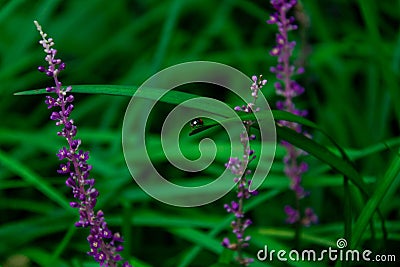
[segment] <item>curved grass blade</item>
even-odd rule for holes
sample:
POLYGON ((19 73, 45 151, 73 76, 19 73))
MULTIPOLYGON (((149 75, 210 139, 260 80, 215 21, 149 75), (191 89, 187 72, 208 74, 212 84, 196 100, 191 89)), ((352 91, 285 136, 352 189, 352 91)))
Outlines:
MULTIPOLYGON (((303 150, 329 165, 336 170, 344 175, 344 188, 347 194, 349 194, 348 180, 352 181, 353 184, 361 190, 367 202, 371 193, 366 184, 356 169, 346 153, 326 132, 321 129, 314 123, 306 119, 284 111, 273 110, 273 115, 275 120, 282 120, 295 122, 315 129, 323 133, 328 138, 341 154, 342 158, 332 152, 325 147, 320 145, 311 139, 288 128, 277 125, 276 129, 278 137, 283 139, 303 150)), ((345 236, 349 241, 352 232, 350 199, 346 199, 345 204, 345 236)), ((220 125, 218 124, 212 124, 193 130, 190 135, 201 132, 212 127, 220 125)), ((377 212, 381 220, 382 227, 382 231, 386 237, 385 219, 378 208, 377 212)), ((240 114, 241 120, 255 120, 255 114, 240 114)), ((258 117, 262 119, 263 115, 262 114, 258 117)))
MULTIPOLYGON (((278 137, 279 137, 289 142, 316 157, 349 178, 364 194, 369 195, 369 189, 351 163, 347 156, 343 159, 332 152, 325 147, 306 137, 288 128, 277 125, 276 129, 278 137)), ((296 122, 313 128, 323 132, 319 127, 310 121, 287 112, 273 110, 273 115, 275 120, 284 120, 296 122)), ((216 123, 214 124, 206 125, 193 130, 190 135, 196 134, 216 126, 220 126, 221 125, 216 123)), ((244 113, 239 115, 242 120, 255 120, 255 114, 248 114, 244 113)), ((326 134, 333 142, 336 147, 345 155, 346 155, 343 149, 337 144, 326 134)), ((258 118, 262 119, 265 115, 261 114, 258 118)))
MULTIPOLYGON (((202 97, 199 95, 183 92, 175 90, 167 92, 167 89, 132 86, 112 85, 72 85, 72 92, 75 93, 100 94, 105 95, 124 96, 131 97, 138 92, 142 98, 144 98, 175 105, 181 105, 189 108, 206 111, 210 112, 210 111, 224 117, 226 113, 226 109, 209 103, 207 101, 203 101, 195 103, 183 103, 186 101, 192 99, 202 97), (160 99, 159 98, 160 95, 164 95, 160 99)), ((49 94, 45 89, 36 89, 34 90, 25 91, 14 93, 14 95, 28 95, 49 94)))
MULTIPOLYGON (((337 148, 341 155, 341 157, 355 169, 354 165, 344 150, 337 144, 335 140, 328 135, 324 130, 319 127, 314 123, 304 118, 285 111, 276 110, 274 118, 279 117, 284 117, 286 121, 293 121, 317 130, 324 134, 335 147, 337 148)), ((349 183, 349 178, 346 174, 343 177, 344 201, 344 237, 349 241, 352 233, 352 218, 351 199, 351 195, 349 183)), ((369 194, 364 191, 364 199, 369 194)), ((363 181, 360 175, 360 182, 364 182, 363 181)), ((383 220, 382 223, 383 226, 383 220)))
POLYGON ((383 178, 378 185, 376 189, 366 204, 360 215, 354 225, 355 230, 352 237, 351 242, 351 247, 356 247, 359 243, 369 221, 371 221, 372 217, 374 213, 378 208, 381 202, 389 188, 395 181, 396 179, 400 179, 400 157, 397 153, 396 155, 387 171, 386 172, 383 178))
MULTIPOLYGON (((138 86, 109 85, 108 85, 71 85, 73 89, 72 92, 77 93, 96 94, 132 97, 138 90, 138 86)), ((199 97, 198 95, 191 94, 183 92, 174 91, 174 95, 177 95, 177 97, 165 97, 164 102, 172 104, 178 104, 184 101, 192 98, 199 97)), ((28 95, 49 94, 45 89, 34 89, 36 90, 31 90, 14 93, 14 95, 28 95)), ((151 96, 157 95, 153 93, 161 90, 165 91, 165 89, 153 88, 143 88, 142 86, 142 90, 149 91, 145 94, 151 99, 157 99, 151 96)))
POLYGON ((307 152, 317 158, 326 163, 339 172, 350 179, 354 185, 356 185, 365 195, 370 195, 370 190, 364 182, 362 178, 359 174, 349 162, 341 158, 333 153, 325 147, 308 138, 303 135, 298 133, 291 129, 284 127, 278 126, 276 129, 278 136, 299 148, 307 152))

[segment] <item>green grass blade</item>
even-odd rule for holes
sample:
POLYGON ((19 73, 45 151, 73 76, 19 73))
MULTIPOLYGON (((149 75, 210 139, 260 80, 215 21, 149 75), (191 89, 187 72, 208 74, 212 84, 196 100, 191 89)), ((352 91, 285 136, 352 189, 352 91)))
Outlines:
MULTIPOLYGON (((343 159, 332 152, 325 147, 308 138, 301 134, 299 134, 289 128, 277 126, 276 129, 278 137, 283 139, 311 154, 322 161, 326 163, 347 177, 364 193, 368 195, 369 190, 362 178, 355 169, 343 149, 330 138, 329 135, 325 134, 334 144, 344 157, 343 159)), ((311 121, 287 112, 274 110, 273 115, 275 120, 284 120, 296 122, 324 132, 320 128, 311 121)), ((220 126, 220 124, 213 124, 211 125, 205 125, 205 127, 195 129, 190 133, 195 134, 216 126, 220 126)), ((255 120, 255 114, 245 114, 240 114, 241 120, 255 120)), ((262 120, 265 114, 262 114, 257 116, 262 120)), ((225 121, 231 120, 230 118, 225 121)))
POLYGON ((15 0, 13 1, 9 1, 6 5, 1 8, 0 15, 0 24, 3 23, 4 20, 17 9, 18 9, 19 5, 26 1, 24 0, 15 0))
POLYGON ((285 140, 299 148, 305 151, 329 165, 333 168, 347 177, 365 194, 367 195, 369 194, 369 190, 366 185, 362 178, 359 174, 349 162, 344 160, 327 149, 314 141, 288 128, 278 126, 276 129, 278 137, 279 137, 285 140))
POLYGON ((52 260, 58 259, 64 250, 66 250, 68 246, 71 241, 73 236, 77 230, 77 227, 73 224, 71 224, 68 230, 65 234, 63 238, 56 247, 53 254, 52 255, 52 260))
POLYGON ((380 183, 378 184, 376 189, 366 204, 359 217, 354 225, 354 230, 351 242, 352 247, 356 247, 360 242, 361 238, 364 233, 368 223, 371 220, 374 213, 378 208, 387 191, 395 181, 396 179, 400 179, 400 156, 396 155, 391 164, 380 183))
POLYGON ((163 60, 164 60, 168 45, 172 37, 175 26, 178 19, 181 8, 184 2, 180 0, 176 0, 171 4, 169 12, 166 16, 167 17, 162 31, 160 40, 158 44, 157 50, 154 57, 152 65, 152 73, 155 73, 160 70, 161 65, 163 60))
POLYGON ((32 171, 24 165, 17 161, 7 156, 4 152, 0 150, 0 162, 7 168, 13 172, 18 175, 27 182, 31 184, 41 192, 48 198, 52 200, 61 206, 61 207, 70 212, 73 213, 73 209, 69 206, 68 201, 63 195, 50 185, 43 179, 37 175, 32 171))
MULTIPOLYGON (((198 95, 174 90, 166 92, 168 91, 166 89, 154 88, 131 86, 109 85, 73 85, 73 93, 78 93, 99 94, 131 97, 137 92, 140 96, 140 97, 170 104, 176 105, 180 104, 183 106, 190 108, 209 112, 211 111, 216 114, 223 116, 226 114, 226 109, 223 107, 215 105, 207 101, 199 100, 195 102, 183 103, 188 100, 200 97, 202 97, 198 95), (163 97, 159 98, 160 94, 163 97)), ((15 93, 15 95, 29 95, 48 94, 45 89, 37 89, 35 90, 24 91, 15 93)))
MULTIPOLYGON (((133 94, 137 91, 138 87, 139 86, 130 86, 110 85, 72 85, 72 89, 73 88, 72 92, 77 93, 100 94, 108 95, 125 96, 133 96, 133 94)), ((48 92, 44 89, 34 89, 36 90, 31 90, 19 92, 15 93, 15 95, 29 95, 48 94, 48 92)), ((148 88, 152 90, 156 88, 148 88)))
POLYGON ((190 228, 173 228, 175 229, 170 229, 171 233, 172 233, 177 236, 179 236, 185 239, 203 247, 217 254, 220 254, 223 250, 223 248, 219 241, 218 241, 214 238, 198 230, 197 230, 190 228))

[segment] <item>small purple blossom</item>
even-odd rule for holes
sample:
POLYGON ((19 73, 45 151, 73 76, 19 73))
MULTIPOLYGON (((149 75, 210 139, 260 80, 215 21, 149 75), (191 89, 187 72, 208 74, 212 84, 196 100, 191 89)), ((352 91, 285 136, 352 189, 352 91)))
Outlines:
POLYGON ((305 214, 303 218, 302 219, 302 224, 307 227, 311 225, 311 224, 315 224, 318 223, 318 217, 313 210, 313 209, 308 207, 308 208, 305 209, 305 214))
POLYGON ((244 173, 245 170, 243 164, 243 163, 239 158, 235 157, 234 158, 230 158, 228 162, 225 165, 225 167, 231 171, 233 175, 240 176, 244 173))
MULTIPOLYGON (((298 29, 295 23, 295 19, 292 15, 288 17, 288 12, 297 4, 297 0, 271 0, 270 2, 276 11, 272 14, 267 22, 269 24, 276 24, 278 28, 278 32, 276 35, 276 46, 271 49, 270 55, 277 57, 277 65, 269 70, 275 74, 278 81, 274 84, 277 95, 282 96, 285 100, 281 100, 276 103, 277 108, 299 116, 306 116, 308 111, 297 109, 292 99, 304 93, 304 88, 293 79, 294 75, 304 73, 304 67, 297 67, 291 64, 290 60, 293 50, 296 45, 295 41, 289 41, 288 32, 298 29)), ((285 141, 282 141, 282 145, 286 148, 287 153, 283 160, 285 165, 284 171, 287 177, 291 178, 290 188, 295 193, 296 199, 297 207, 286 206, 284 210, 287 216, 287 222, 291 224, 297 223, 301 223, 308 226, 312 223, 317 223, 317 218, 312 209, 306 208, 302 219, 299 211, 299 200, 310 194, 301 186, 302 174, 307 171, 308 167, 306 163, 300 162, 299 158, 304 152, 296 148, 292 145, 285 141)), ((290 128, 299 133, 303 132, 300 124, 286 121, 280 121, 279 124, 290 128)))
MULTIPOLYGON (((123 250, 123 246, 119 244, 124 241, 118 233, 113 234, 109 229, 104 217, 104 213, 100 210, 96 213, 94 209, 97 202, 97 198, 99 194, 98 190, 94 188, 95 180, 89 178, 92 166, 87 163, 89 157, 89 153, 82 150, 77 151, 81 144, 81 140, 75 138, 77 132, 77 128, 69 117, 74 108, 73 103, 74 97, 68 93, 73 89, 69 86, 64 88, 58 79, 58 75, 61 70, 65 69, 65 64, 61 60, 56 58, 57 50, 53 49, 54 43, 52 38, 47 38, 47 34, 43 32, 41 27, 35 20, 35 24, 42 38, 39 42, 43 47, 46 54, 45 60, 48 64, 48 67, 41 66, 37 67, 39 71, 54 79, 55 86, 46 88, 47 92, 56 94, 56 98, 47 95, 45 102, 49 109, 58 108, 58 110, 51 113, 50 119, 56 121, 56 125, 63 125, 62 130, 56 134, 66 139, 68 146, 59 150, 57 157, 61 160, 67 159, 67 162, 60 164, 60 169, 56 172, 67 176, 66 185, 71 188, 74 197, 76 201, 70 202, 70 206, 79 210, 79 221, 75 223, 76 227, 90 228, 90 234, 87 239, 89 243, 90 249, 89 254, 102 266, 116 267, 122 259, 118 252, 123 250)), ((127 261, 121 265, 125 267, 131 266, 127 261)))
MULTIPOLYGON (((236 238, 235 242, 231 242, 227 237, 223 238, 222 246, 237 252, 236 260, 240 265, 247 266, 254 260, 251 258, 247 258, 242 255, 242 250, 249 246, 249 241, 251 237, 245 235, 245 231, 252 223, 251 219, 245 218, 245 214, 243 209, 244 201, 252 196, 257 195, 257 190, 250 191, 251 180, 247 178, 252 172, 247 167, 250 162, 256 158, 254 151, 250 148, 249 141, 256 139, 255 135, 249 135, 250 126, 252 125, 253 121, 243 121, 246 127, 246 131, 240 134, 240 141, 243 147, 243 151, 242 160, 236 157, 228 159, 230 160, 224 165, 234 176, 234 182, 237 183, 237 201, 233 201, 229 204, 225 204, 224 207, 228 213, 234 214, 235 218, 231 223, 232 231, 236 238)), ((254 100, 246 105, 234 107, 234 110, 249 113, 260 111, 256 106, 256 102, 260 90, 268 81, 263 79, 261 75, 259 77, 255 76, 252 76, 251 94, 254 100)))
POLYGON ((262 74, 258 77, 254 75, 253 74, 252 79, 253 82, 250 88, 251 90, 251 94, 254 100, 246 105, 241 106, 237 106, 233 109, 236 111, 242 111, 247 113, 260 111, 258 110, 260 109, 256 107, 256 101, 258 97, 259 92, 267 82, 267 80, 263 79, 262 74))
POLYGON ((286 222, 290 224, 297 223, 295 222, 299 221, 300 217, 299 211, 296 209, 295 209, 289 205, 286 205, 284 208, 285 212, 287 215, 287 217, 286 222))

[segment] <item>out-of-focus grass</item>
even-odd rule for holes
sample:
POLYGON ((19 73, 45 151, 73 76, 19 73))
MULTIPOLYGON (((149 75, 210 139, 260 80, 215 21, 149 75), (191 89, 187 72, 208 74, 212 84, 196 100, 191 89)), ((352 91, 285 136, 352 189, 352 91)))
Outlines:
MULTIPOLYGON (((275 43, 275 27, 265 23, 271 11, 268 1, 227 0, 223 1, 154 1, 77 1, 31 0, 0 1, 0 204, 1 209, 0 226, 0 265, 14 255, 26 255, 34 266, 97 266, 84 254, 88 249, 85 231, 72 227, 78 216, 67 207, 71 194, 56 172, 59 163, 54 153, 65 144, 56 135, 57 127, 50 122, 43 96, 13 96, 15 92, 46 87, 52 83, 35 70, 44 58, 32 20, 38 20, 55 41, 60 56, 68 65, 61 77, 64 84, 100 84, 139 85, 157 71, 174 64, 192 60, 210 60, 228 64, 249 75, 262 73, 270 82, 263 90, 273 107, 275 100, 273 85, 275 79, 268 71, 276 62, 267 52, 275 43)), ((356 189, 351 186, 353 203, 353 221, 360 226, 374 207, 379 206, 386 221, 388 240, 382 241, 378 218, 373 217, 375 231, 355 232, 361 244, 377 251, 394 251, 400 240, 398 187, 400 182, 396 160, 398 155, 400 108, 396 101, 400 98, 399 82, 400 62, 399 2, 366 0, 352 1, 302 1, 311 26, 306 29, 306 39, 302 39, 299 30, 290 36, 298 42, 296 56, 302 46, 310 49, 305 61, 306 73, 298 78, 306 89, 306 94, 297 100, 298 105, 309 110, 309 118, 328 133, 355 161, 356 167, 374 194, 366 206, 356 189), (372 233, 379 240, 374 243, 372 233), (385 187, 389 180, 392 186, 385 187)), ((78 135, 91 156, 90 161, 100 194, 98 207, 104 210, 113 230, 121 230, 126 242, 124 256, 151 266, 208 266, 217 261, 222 248, 217 244, 229 230, 229 219, 222 206, 231 196, 203 207, 188 209, 168 207, 148 197, 132 180, 123 159, 121 144, 121 129, 123 114, 130 98, 122 97, 77 94, 73 117, 79 128, 78 135)), ((343 234, 343 195, 342 178, 325 164, 308 155, 310 170, 304 178, 304 186, 311 191, 311 197, 304 202, 314 207, 320 218, 320 224, 303 230, 302 241, 303 247, 320 248, 334 244, 343 234)), ((283 149, 278 147, 276 160, 258 198, 248 205, 254 223, 251 228, 252 242, 248 254, 254 256, 266 243, 275 249, 291 248, 293 229, 284 223, 283 205, 294 200, 287 189, 288 181, 282 173, 283 149)), ((205 181, 217 175, 223 169, 224 159, 220 154, 212 168, 202 175, 205 181)), ((316 141, 330 146, 329 141, 317 132, 312 132, 316 141)), ((197 139, 190 139, 186 149, 197 152, 197 139)), ((166 163, 165 156, 153 155, 156 165, 166 163)), ((194 93, 210 95, 216 94, 205 88, 194 93)), ((156 148, 159 142, 155 133, 150 141, 156 148)), ((187 182, 189 178, 177 177, 177 181, 187 182)), ((291 264, 304 267, 308 264, 296 262, 291 264)), ((151 124, 160 125, 162 121, 152 120, 151 124)), ((172 175, 176 172, 170 168, 165 171, 172 175)), ((272 266, 286 266, 275 261, 272 266)), ((259 262, 253 266, 266 266, 259 262)))

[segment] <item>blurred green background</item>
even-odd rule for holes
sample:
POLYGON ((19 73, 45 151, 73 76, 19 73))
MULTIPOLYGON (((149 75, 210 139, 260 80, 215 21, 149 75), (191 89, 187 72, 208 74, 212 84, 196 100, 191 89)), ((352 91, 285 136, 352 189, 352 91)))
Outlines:
MULTIPOLYGON (((64 85, 96 84, 139 85, 159 70, 178 63, 196 60, 209 60, 231 65, 249 76, 261 74, 269 80, 263 91, 274 109, 276 99, 273 86, 276 78, 268 71, 277 61, 267 53, 274 46, 276 26, 265 23, 272 11, 269 1, 222 0, 187 1, 183 0, 161 1, 152 0, 132 1, 116 1, 0 0, 0 234, 0 266, 97 266, 86 253, 88 247, 86 239, 87 231, 73 227, 78 215, 68 204, 72 196, 64 181, 56 172, 59 163, 55 154, 66 143, 56 135, 58 128, 48 119, 50 114, 44 103, 44 95, 14 96, 15 92, 40 88, 51 85, 51 80, 36 71, 38 65, 44 65, 44 55, 32 20, 38 20, 49 35, 54 38, 58 55, 68 66, 61 76, 64 85)), ((313 1, 305 0, 297 11, 300 29, 289 36, 298 42, 294 55, 298 63, 305 65, 306 72, 298 79, 307 92, 296 100, 299 107, 309 110, 309 119, 315 122, 348 152, 365 181, 374 189, 385 174, 391 161, 398 156, 400 109, 399 75, 400 71, 400 1, 346 0, 313 1)), ((136 266, 209 266, 216 262, 223 251, 219 241, 230 232, 230 219, 222 205, 233 197, 233 192, 217 202, 202 207, 187 209, 167 206, 147 196, 133 181, 124 162, 121 145, 121 129, 123 116, 130 98, 119 96, 76 94, 75 110, 72 115, 78 127, 78 137, 82 139, 83 148, 90 151, 90 160, 100 193, 98 208, 103 210, 112 230, 121 232, 126 241, 123 256, 133 262, 142 261, 136 266)), ((289 180, 282 174, 284 149, 279 146, 274 164, 258 196, 249 203, 249 214, 254 222, 249 232, 253 236, 247 255, 254 256, 265 244, 275 249, 292 248, 293 228, 285 223, 284 205, 292 203, 295 197, 288 189, 289 180)), ((335 247, 336 240, 343 236, 343 178, 325 164, 309 156, 305 156, 311 170, 304 176, 304 187, 312 193, 303 203, 314 208, 320 219, 320 224, 302 230, 301 247, 306 248, 335 247)), ((378 217, 374 216, 373 231, 365 231, 363 246, 377 253, 397 253, 400 242, 399 186, 400 178, 397 173, 393 183, 379 206, 386 221, 388 239, 383 241, 378 217)), ((166 174, 183 183, 216 177, 223 169, 227 159, 222 152, 212 167, 197 176, 178 172, 168 166, 165 157, 155 155, 154 164, 166 174)), ((224 100, 225 94, 221 95, 211 88, 187 89, 192 93, 224 100)), ((255 262, 254 266, 315 266, 310 263, 255 262)), ((186 138, 185 150, 194 155, 198 154, 198 138, 186 138)), ((329 147, 330 143, 319 133, 310 131, 316 141, 329 147)), ((365 203, 355 201, 353 219, 357 219, 365 203)), ((157 116, 150 122, 156 130, 162 122, 157 116)), ((158 143, 159 134, 152 130, 152 142, 158 143)), ((360 200, 358 191, 351 187, 355 200, 360 200)), ((160 105, 160 110, 168 111, 172 107, 160 105)))

